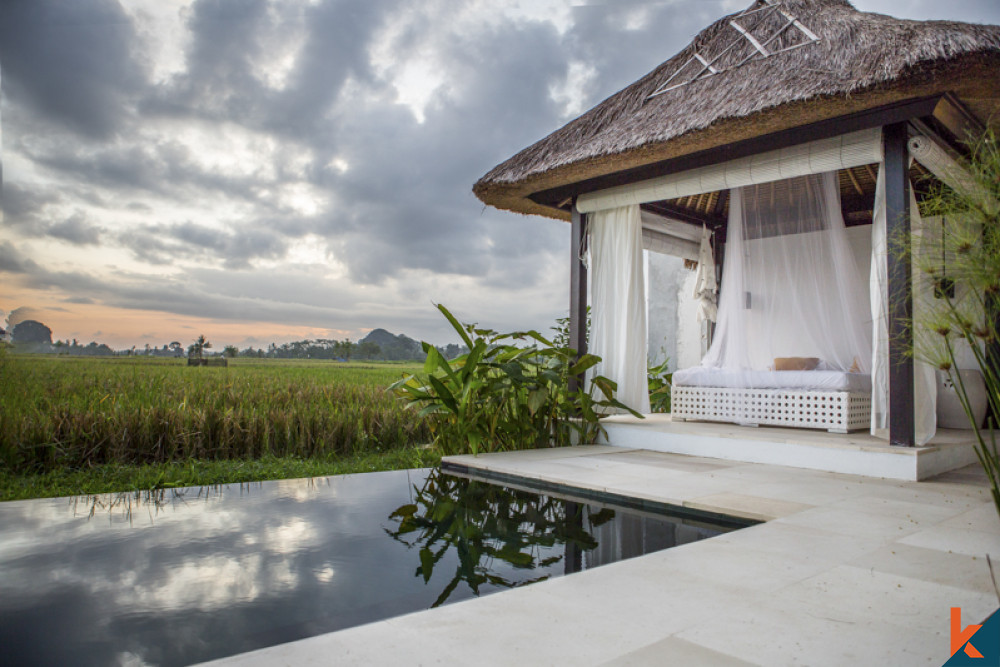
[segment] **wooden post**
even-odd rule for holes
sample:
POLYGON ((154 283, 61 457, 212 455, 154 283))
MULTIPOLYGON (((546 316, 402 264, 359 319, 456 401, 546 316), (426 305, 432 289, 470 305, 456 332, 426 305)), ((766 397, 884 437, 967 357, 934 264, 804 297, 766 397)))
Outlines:
POLYGON ((901 243, 910 244, 911 230, 909 210, 910 196, 908 153, 908 124, 903 121, 883 127, 887 240, 888 253, 887 264, 887 290, 889 365, 888 371, 889 389, 889 439, 892 446, 915 446, 914 396, 914 370, 912 354, 912 277, 910 257, 900 247, 901 243))
MULTIPOLYGON (((585 244, 585 230, 586 216, 578 211, 574 203, 571 219, 572 223, 570 249, 571 253, 570 306, 569 345, 576 350, 579 357, 587 353, 587 269, 582 260, 582 255, 585 244)), ((572 392, 583 386, 583 377, 570 377, 569 390, 572 392)))

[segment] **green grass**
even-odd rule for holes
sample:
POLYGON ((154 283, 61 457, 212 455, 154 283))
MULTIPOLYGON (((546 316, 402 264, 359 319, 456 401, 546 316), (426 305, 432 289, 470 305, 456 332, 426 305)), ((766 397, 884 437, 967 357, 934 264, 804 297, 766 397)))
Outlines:
POLYGON ((189 460, 158 464, 132 465, 108 464, 86 469, 59 469, 37 474, 18 474, 0 469, 0 501, 185 487, 347 474, 439 465, 440 456, 432 449, 411 447, 383 453, 372 453, 332 460, 306 460, 290 457, 268 457, 251 461, 236 460, 218 461, 189 460))
POLYGON ((156 484, 153 474, 173 484, 171 476, 190 466, 210 481, 183 481, 192 484, 244 481, 247 470, 270 478, 330 473, 346 461, 366 461, 366 457, 409 452, 430 439, 427 426, 385 389, 388 384, 420 366, 366 362, 340 363, 327 361, 235 359, 228 367, 187 367, 184 360, 145 358, 90 358, 0 354, 0 475, 5 489, 23 487, 42 492, 46 484, 69 479, 57 494, 87 492, 83 480, 88 476, 113 482, 120 473, 127 488, 148 488, 156 484), (236 477, 215 480, 209 462, 231 462, 218 468, 236 477))

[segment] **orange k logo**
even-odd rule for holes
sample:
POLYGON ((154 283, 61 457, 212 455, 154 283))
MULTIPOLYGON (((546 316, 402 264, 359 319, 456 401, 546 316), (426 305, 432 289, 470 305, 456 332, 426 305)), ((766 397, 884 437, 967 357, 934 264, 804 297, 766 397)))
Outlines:
POLYGON ((964 651, 971 658, 983 658, 983 656, 971 643, 967 643, 971 638, 982 626, 980 625, 970 625, 963 630, 961 628, 961 609, 957 607, 951 607, 951 651, 952 655, 956 654, 964 645, 964 651))

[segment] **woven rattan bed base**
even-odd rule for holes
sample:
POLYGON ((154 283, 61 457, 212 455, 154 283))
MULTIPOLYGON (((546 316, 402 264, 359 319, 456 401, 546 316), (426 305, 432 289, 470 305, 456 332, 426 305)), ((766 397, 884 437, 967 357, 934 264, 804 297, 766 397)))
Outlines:
POLYGON ((672 417, 675 421, 706 421, 734 423, 751 426, 764 425, 820 429, 841 433, 870 428, 871 396, 863 393, 813 391, 778 389, 746 389, 706 387, 673 386, 671 399, 672 417))

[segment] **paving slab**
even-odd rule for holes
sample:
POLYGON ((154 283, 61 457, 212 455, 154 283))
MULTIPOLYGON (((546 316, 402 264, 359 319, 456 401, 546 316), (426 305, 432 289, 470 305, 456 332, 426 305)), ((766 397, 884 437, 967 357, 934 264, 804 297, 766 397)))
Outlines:
POLYGON ((920 483, 612 447, 575 447, 449 458, 445 461, 470 473, 499 474, 592 492, 605 492, 766 521, 748 528, 533 585, 220 660, 219 665, 391 664, 562 665, 792 665, 941 665, 949 658, 949 608, 960 606, 964 625, 981 622, 1000 606, 986 562, 987 553, 1000 566, 1000 523, 982 474, 970 467, 920 483))

